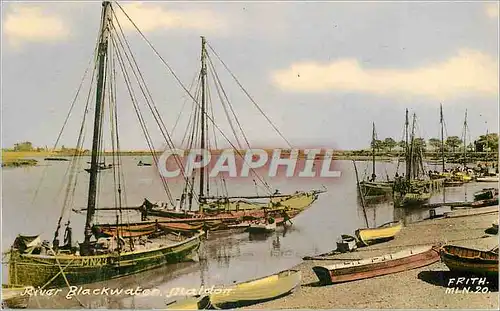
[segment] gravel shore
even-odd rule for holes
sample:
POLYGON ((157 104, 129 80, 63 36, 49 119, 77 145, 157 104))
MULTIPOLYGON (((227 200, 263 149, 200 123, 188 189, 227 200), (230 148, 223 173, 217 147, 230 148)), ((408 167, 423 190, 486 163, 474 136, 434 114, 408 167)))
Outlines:
MULTIPOLYGON (((302 271, 302 286, 292 294, 283 298, 248 307, 248 309, 274 309, 317 308, 339 309, 344 308, 402 308, 406 309, 423 308, 490 309, 499 309, 498 290, 494 290, 488 293, 445 293, 450 275, 448 268, 440 262, 421 268, 394 274, 328 286, 320 286, 316 284, 318 280, 311 267, 318 265, 327 265, 339 262, 332 260, 307 260, 295 268, 302 271)), ((498 245, 498 235, 493 236, 485 233, 486 228, 491 227, 492 223, 498 223, 498 213, 492 213, 454 218, 444 218, 428 220, 408 225, 391 241, 359 249, 355 252, 338 255, 332 258, 365 258, 387 253, 391 253, 416 245, 446 243, 486 250, 491 249, 498 245)))

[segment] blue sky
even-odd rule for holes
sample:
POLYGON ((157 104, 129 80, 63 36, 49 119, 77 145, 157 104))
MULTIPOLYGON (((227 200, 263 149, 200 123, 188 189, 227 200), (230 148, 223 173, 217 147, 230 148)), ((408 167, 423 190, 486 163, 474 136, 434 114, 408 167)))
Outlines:
MULTIPOLYGON (((443 103, 448 135, 461 135, 466 108, 471 137, 498 130, 498 2, 410 2, 333 2, 325 3, 303 2, 224 3, 216 2, 119 2, 187 86, 199 69, 200 35, 204 36, 271 120, 295 147, 328 147, 350 149, 367 147, 370 141, 371 123, 375 122, 379 137, 401 138, 405 107, 418 114, 418 135, 428 138, 439 135, 439 104, 443 103)), ((30 140, 36 145, 50 146, 54 143, 93 51, 98 29, 101 10, 101 2, 19 2, 2 3, 2 147, 8 147, 19 141, 30 140)), ((167 126, 171 129, 187 96, 138 34, 122 19, 127 37, 167 126)), ((212 55, 224 86, 252 146, 283 146, 283 142, 212 55)), ((122 149, 147 149, 124 88, 119 90, 122 94, 120 126, 122 149)), ((80 98, 61 142, 67 146, 75 145, 84 105, 84 95, 80 98)), ((229 135, 223 111, 214 100, 217 124, 229 135)), ((188 102, 174 135, 178 142, 189 115, 188 102)), ((155 145, 162 146, 161 135, 152 132, 155 145)))

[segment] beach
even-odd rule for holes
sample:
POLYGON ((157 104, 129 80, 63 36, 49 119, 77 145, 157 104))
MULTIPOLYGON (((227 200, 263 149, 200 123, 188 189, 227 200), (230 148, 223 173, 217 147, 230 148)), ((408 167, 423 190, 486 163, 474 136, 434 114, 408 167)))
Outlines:
MULTIPOLYGON (((499 309, 498 292, 476 293, 476 285, 471 286, 470 292, 451 293, 447 292, 448 283, 452 282, 447 268, 444 263, 439 262, 420 268, 399 273, 351 282, 324 286, 317 285, 318 280, 311 267, 318 265, 329 265, 342 262, 338 260, 306 260, 297 267, 303 274, 302 286, 290 295, 283 298, 247 307, 251 309, 299 309, 312 308, 329 309, 372 308, 413 309, 417 308, 484 309, 499 309)), ((397 251, 416 245, 446 243, 485 250, 489 250, 498 245, 498 235, 485 234, 485 230, 498 221, 498 213, 452 218, 444 218, 427 220, 407 225, 394 240, 388 242, 365 247, 353 252, 330 257, 335 259, 348 258, 367 258, 397 251)))

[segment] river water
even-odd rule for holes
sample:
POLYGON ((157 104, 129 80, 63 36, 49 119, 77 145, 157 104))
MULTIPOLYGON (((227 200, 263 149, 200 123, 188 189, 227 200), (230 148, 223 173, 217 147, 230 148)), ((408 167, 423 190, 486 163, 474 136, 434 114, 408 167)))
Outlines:
MULTIPOLYGON (((178 264, 93 286, 157 288, 164 293, 175 287, 194 288, 227 285, 269 275, 295 266, 302 261, 301 257, 328 252, 335 248, 337 239, 342 234, 353 234, 357 228, 366 227, 366 220, 373 227, 390 221, 403 219, 407 223, 419 221, 429 216, 429 211, 423 208, 410 210, 394 209, 392 203, 385 202, 367 206, 365 216, 357 198, 356 178, 352 161, 335 160, 331 168, 341 172, 341 177, 333 178, 276 177, 267 179, 270 184, 284 193, 303 190, 327 188, 327 192, 320 195, 311 208, 293 219, 293 225, 286 230, 282 228, 268 236, 250 236, 247 232, 210 238, 201 245, 199 262, 178 264)), ((29 235, 42 234, 42 238, 51 241, 65 194, 63 179, 70 162, 40 162, 41 166, 25 168, 3 169, 2 226, 2 250, 7 251, 17 234, 29 235)), ((139 206, 145 197, 153 201, 167 201, 156 167, 137 167, 137 161, 152 162, 146 157, 123 157, 122 169, 125 176, 124 190, 127 196, 124 206, 139 206)), ((164 308, 167 297, 111 296, 83 300, 83 306, 97 308, 164 308)), ((472 200, 473 192, 496 184, 470 183, 465 186, 445 189, 446 202, 472 200)), ((101 189, 99 199, 99 206, 113 206, 114 195, 112 191, 113 175, 111 171, 100 172, 101 189)), ((226 182, 230 194, 256 194, 255 184, 250 178, 230 178, 226 182)), ((82 208, 86 206, 88 175, 84 170, 78 170, 80 182, 75 188, 74 208, 82 208)), ((74 299, 55 297, 48 299, 39 298, 33 307, 65 308, 82 306, 74 299)), ((75 240, 82 241, 85 215, 67 212, 65 216, 70 215, 75 240)), ((395 162, 378 162, 376 167, 378 176, 393 176, 396 169, 395 162)), ((367 176, 370 171, 370 162, 356 162, 360 176, 367 176)), ((174 196, 181 191, 182 185, 179 180, 168 183, 174 196)), ((114 212, 99 212, 103 222, 114 221, 114 212)), ((443 202, 443 192, 432 197, 430 202, 443 202)), ((136 212, 129 212, 126 217, 131 221, 139 218, 136 212)), ((7 282, 7 268, 3 265, 2 273, 3 282, 7 282)))

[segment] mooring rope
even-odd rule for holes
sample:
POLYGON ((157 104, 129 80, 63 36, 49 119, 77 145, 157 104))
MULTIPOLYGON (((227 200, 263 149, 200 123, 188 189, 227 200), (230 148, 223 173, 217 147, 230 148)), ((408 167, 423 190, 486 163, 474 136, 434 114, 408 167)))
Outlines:
MULTIPOLYGON (((64 270, 60 264, 59 259, 58 261, 57 256, 56 254, 52 248, 49 248, 49 250, 53 253, 54 257, 55 260, 65 281, 65 282, 69 289, 71 286, 64 272, 64 270)), ((80 306, 84 308, 87 307, 77 298, 79 297, 74 296, 74 297, 80 305, 80 306)), ((74 259, 72 259, 68 264, 66 267, 68 267, 74 259)), ((55 275, 54 280, 56 276, 57 277, 58 274, 55 275)), ((52 279, 51 281, 48 282, 52 282, 52 279)), ((45 288, 45 285, 44 286, 45 288)))

